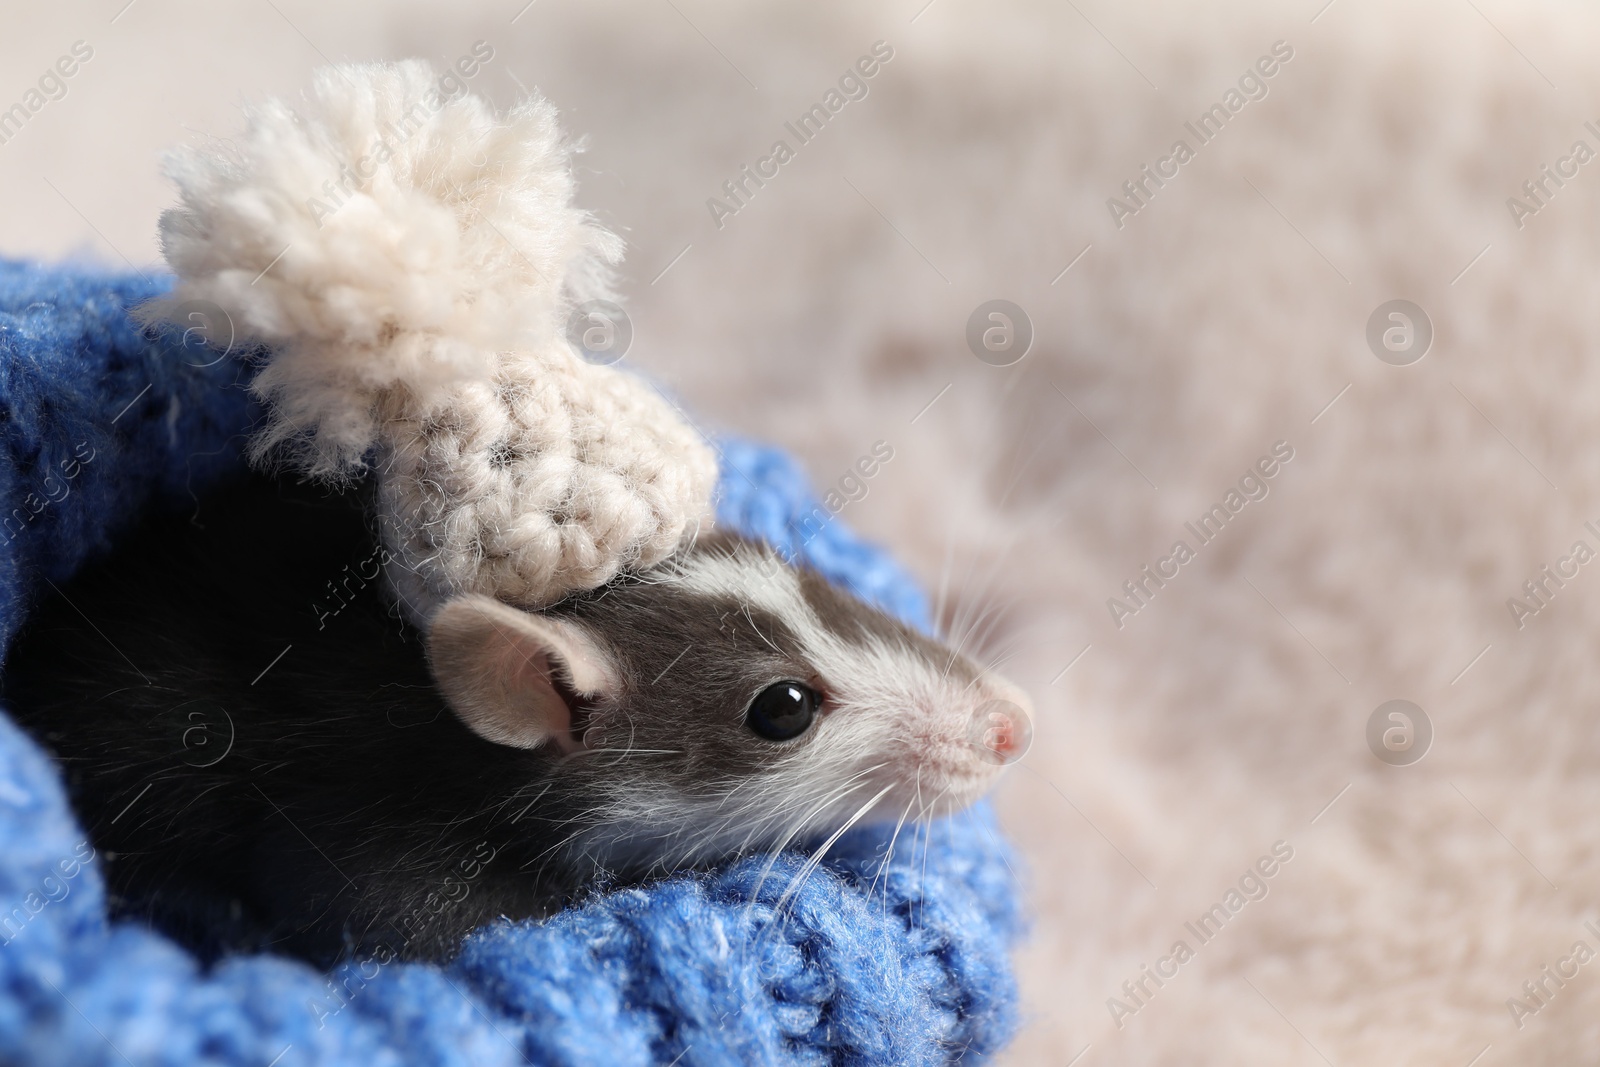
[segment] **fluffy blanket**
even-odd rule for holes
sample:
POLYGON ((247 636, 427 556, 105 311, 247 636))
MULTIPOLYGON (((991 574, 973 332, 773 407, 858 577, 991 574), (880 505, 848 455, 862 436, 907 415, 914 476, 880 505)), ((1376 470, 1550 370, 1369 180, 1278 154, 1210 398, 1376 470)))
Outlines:
MULTIPOLYGON (((986 809, 935 824, 884 863, 887 832, 869 829, 848 835, 777 916, 774 909, 805 856, 786 853, 762 885, 763 858, 593 898, 545 923, 502 924, 477 932, 449 967, 351 962, 329 975, 281 957, 232 958, 208 969, 151 930, 109 917, 103 879, 47 754, 0 715, 0 1063, 65 1065, 554 1064, 925 1064, 973 1061, 1001 1045, 1013 1030, 1015 992, 1005 953, 1018 924, 1008 854, 986 809)), ((150 508, 181 506, 241 469, 240 446, 255 417, 234 360, 209 363, 175 336, 146 337, 128 319, 126 309, 166 289, 166 279, 0 262, 0 642, 8 644, 48 581, 58 585, 150 508)), ((774 449, 723 439, 720 519, 800 551, 817 569, 925 626, 926 602, 893 561, 834 522, 798 546, 791 522, 816 506, 796 465, 774 449)))

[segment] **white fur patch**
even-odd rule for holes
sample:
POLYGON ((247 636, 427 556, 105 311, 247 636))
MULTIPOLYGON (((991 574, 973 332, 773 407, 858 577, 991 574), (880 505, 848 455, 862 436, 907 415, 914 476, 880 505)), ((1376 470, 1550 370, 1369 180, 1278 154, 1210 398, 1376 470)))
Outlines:
POLYGON ((733 554, 707 553, 692 556, 685 560, 679 572, 679 579, 686 592, 702 596, 733 599, 777 616, 799 631, 802 618, 810 613, 801 590, 798 576, 791 568, 781 566, 758 550, 740 545, 733 554))

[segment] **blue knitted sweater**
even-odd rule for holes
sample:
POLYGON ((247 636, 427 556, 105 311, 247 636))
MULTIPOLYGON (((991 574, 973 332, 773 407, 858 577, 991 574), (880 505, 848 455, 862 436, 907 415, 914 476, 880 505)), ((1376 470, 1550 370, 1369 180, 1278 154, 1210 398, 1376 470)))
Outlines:
MULTIPOLYGON (((764 857, 632 889, 603 892, 545 922, 501 923, 476 932, 449 966, 352 962, 329 973, 273 956, 238 957, 207 967, 149 928, 109 918, 102 876, 49 757, 0 713, 0 1063, 23 1065, 554 1065, 928 1064, 978 1061, 1002 1044, 1015 1026, 1015 992, 1005 953, 1018 925, 1009 856, 986 807, 933 824, 896 848, 885 866, 887 830, 852 830, 777 914, 775 910, 805 856, 787 852, 763 881, 764 857)), ((167 289, 168 279, 0 260, 0 650, 9 645, 32 602, 115 542, 144 511, 186 502, 242 470, 241 446, 258 414, 243 386, 247 371, 233 359, 213 363, 172 334, 149 338, 129 320, 126 309, 167 289)), ((772 448, 724 439, 718 519, 800 555, 821 571, 919 625, 928 625, 926 603, 902 569, 834 521, 800 544, 794 522, 816 506, 795 463, 772 448)))

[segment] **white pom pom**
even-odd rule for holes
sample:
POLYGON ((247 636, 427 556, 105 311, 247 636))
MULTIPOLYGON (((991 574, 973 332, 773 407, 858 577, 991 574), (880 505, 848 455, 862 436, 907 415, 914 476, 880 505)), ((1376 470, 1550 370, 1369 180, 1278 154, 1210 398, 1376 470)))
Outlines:
POLYGON ((251 389, 268 405, 268 419, 251 444, 252 459, 282 456, 315 476, 337 479, 376 466, 379 528, 390 552, 389 581, 408 615, 422 623, 444 598, 473 591, 533 609, 665 557, 709 520, 717 466, 709 445, 642 378, 580 359, 564 334, 572 303, 609 296, 609 269, 622 244, 571 203, 570 146, 563 141, 551 105, 536 97, 499 118, 475 96, 443 93, 427 63, 326 68, 297 107, 273 100, 251 110, 242 136, 170 157, 183 204, 162 216, 163 251, 179 279, 171 296, 141 312, 158 321, 189 301, 210 301, 231 317, 235 338, 267 347, 251 389))
POLYGON ((211 300, 231 317, 238 337, 271 345, 272 356, 253 387, 271 405, 272 425, 254 443, 257 456, 286 443, 307 470, 323 476, 352 470, 375 442, 374 404, 381 393, 402 388, 425 404, 464 378, 488 378, 497 350, 540 348, 560 336, 569 302, 605 294, 606 265, 619 257, 622 243, 571 203, 570 146, 563 141, 552 105, 537 96, 498 118, 484 101, 467 93, 444 94, 427 62, 323 68, 300 104, 271 100, 248 110, 246 130, 236 138, 173 152, 167 164, 183 203, 162 216, 163 250, 180 283, 156 311, 190 300, 211 300))

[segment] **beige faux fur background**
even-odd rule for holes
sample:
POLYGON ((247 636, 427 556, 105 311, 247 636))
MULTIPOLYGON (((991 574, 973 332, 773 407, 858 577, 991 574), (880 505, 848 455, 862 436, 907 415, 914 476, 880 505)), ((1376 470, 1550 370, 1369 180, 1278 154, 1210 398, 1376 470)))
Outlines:
POLYGON ((483 39, 495 52, 471 86, 502 103, 538 84, 592 149, 580 159, 580 200, 626 237, 634 362, 677 388, 706 423, 789 445, 827 485, 882 439, 895 455, 842 518, 898 551, 959 616, 995 609, 982 646, 1035 695, 1037 741, 999 791, 1000 810, 1025 859, 1033 931, 1018 956, 1027 1024, 1006 1059, 1015 1064, 1580 1064, 1600 1057, 1600 965, 1573 948, 1599 949, 1600 801, 1600 565, 1572 546, 1600 549, 1600 328, 1600 165, 1573 147, 1600 152, 1600 15, 1574 2, 1324 0, 1217 4, 928 0, 748 6, 714 0, 378 2, 98 0, 27 9, 0 38, 0 107, 9 106, 80 39, 94 54, 0 151, 0 251, 153 265, 156 214, 170 202, 156 153, 179 138, 234 130, 240 97, 297 91, 320 62, 423 55, 448 63, 483 39), (881 40, 894 53, 855 99, 718 228, 706 204, 881 40), (968 315, 991 297, 1021 305, 1037 334, 1026 359, 1003 369, 977 360, 964 341, 968 315), (1412 700, 1432 722, 1432 750, 1409 767, 1380 763, 1365 739, 1369 716, 1389 699, 1412 700), (1420 363, 1386 364, 1367 345, 1368 316, 1393 298, 1420 305, 1435 335, 1420 363), (1208 545, 1186 530, 1280 441, 1293 455, 1208 545), (1280 42, 1292 54, 1207 144, 1186 130, 1280 42), (1119 629, 1106 603, 1182 538, 1197 550, 1119 629), (1188 930, 1280 842, 1281 862, 1208 942, 1188 930), (1194 154, 1138 205, 1121 191, 1182 139, 1194 154), (1194 953, 1161 987, 1145 977, 1182 939, 1194 953))

